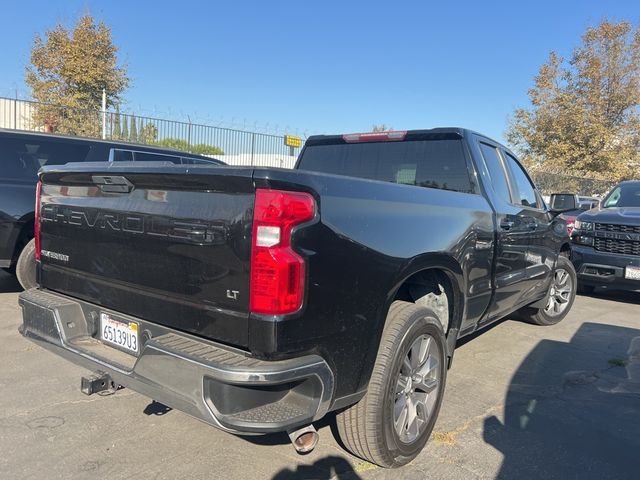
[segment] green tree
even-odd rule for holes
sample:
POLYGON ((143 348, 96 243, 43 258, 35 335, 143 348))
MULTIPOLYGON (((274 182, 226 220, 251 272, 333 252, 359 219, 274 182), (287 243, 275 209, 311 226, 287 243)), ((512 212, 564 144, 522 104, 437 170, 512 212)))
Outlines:
POLYGON ((121 139, 128 141, 129 137, 129 130, 128 126, 129 122, 129 116, 124 114, 123 119, 123 125, 121 135, 121 139))
POLYGON ((131 122, 129 138, 128 140, 131 142, 138 142, 138 134, 136 117, 135 116, 131 116, 131 122))
POLYGON ((122 134, 121 129, 121 118, 119 109, 119 105, 116 105, 116 110, 113 129, 112 134, 112 138, 115 139, 120 139, 122 134))
POLYGON ((640 30, 627 22, 612 23, 605 20, 597 26, 588 28, 582 37, 582 43, 574 49, 568 62, 553 51, 547 62, 541 67, 532 87, 528 92, 531 104, 530 108, 519 108, 513 113, 507 133, 507 139, 519 151, 530 169, 617 180, 637 176, 640 166, 640 30))
POLYGON ((212 156, 217 155, 223 155, 224 151, 219 147, 206 144, 197 144, 191 145, 185 140, 174 138, 165 138, 155 143, 158 144, 157 145, 178 150, 185 152, 203 155, 208 155, 212 156))
POLYGON ((26 68, 26 83, 30 86, 32 96, 36 101, 48 104, 39 106, 34 116, 34 121, 48 130, 71 134, 97 136, 101 132, 100 113, 103 88, 107 93, 107 109, 117 105, 129 83, 125 66, 118 64, 117 49, 112 40, 111 30, 102 22, 97 23, 92 16, 87 14, 82 16, 71 30, 60 24, 45 33, 44 38, 37 34, 30 54, 30 63, 26 68))
POLYGON ((138 134, 138 142, 141 143, 147 143, 146 136, 145 138, 144 122, 142 118, 139 119, 138 134))
POLYGON ((156 143, 158 135, 158 130, 155 124, 151 122, 149 122, 142 125, 140 129, 143 143, 156 143))

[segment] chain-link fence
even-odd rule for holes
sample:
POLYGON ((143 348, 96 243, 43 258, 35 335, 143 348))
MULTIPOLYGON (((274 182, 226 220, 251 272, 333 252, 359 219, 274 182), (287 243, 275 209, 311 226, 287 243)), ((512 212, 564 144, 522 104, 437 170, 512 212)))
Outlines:
POLYGON ((74 109, 62 106, 0 97, 0 128, 75 135, 85 137, 104 138, 116 141, 157 145, 218 158, 231 165, 248 165, 293 168, 303 142, 291 142, 291 137, 287 135, 277 135, 141 116, 108 111, 105 115, 98 109, 74 109))
POLYGON ((559 174, 544 172, 531 172, 531 175, 538 189, 545 195, 550 195, 553 193, 574 193, 580 195, 602 197, 617 183, 613 181, 559 174))

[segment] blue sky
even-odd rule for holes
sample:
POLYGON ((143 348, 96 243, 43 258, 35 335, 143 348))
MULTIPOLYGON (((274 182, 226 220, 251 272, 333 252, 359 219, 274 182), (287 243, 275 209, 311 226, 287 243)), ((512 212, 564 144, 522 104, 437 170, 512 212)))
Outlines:
POLYGON ((195 121, 210 124, 236 125, 281 132, 336 133, 369 130, 373 124, 383 123, 396 129, 465 126, 503 140, 508 116, 516 107, 527 105, 527 88, 551 49, 568 56, 586 27, 606 17, 611 20, 625 19, 637 25, 640 20, 640 1, 570 0, 511 2, 458 1, 454 2, 357 2, 203 1, 199 2, 67 0, 63 2, 26 0, 4 3, 0 33, 0 96, 29 95, 23 79, 34 34, 51 28, 58 22, 71 24, 86 11, 110 25, 122 61, 127 63, 132 80, 124 109, 133 113, 195 121))

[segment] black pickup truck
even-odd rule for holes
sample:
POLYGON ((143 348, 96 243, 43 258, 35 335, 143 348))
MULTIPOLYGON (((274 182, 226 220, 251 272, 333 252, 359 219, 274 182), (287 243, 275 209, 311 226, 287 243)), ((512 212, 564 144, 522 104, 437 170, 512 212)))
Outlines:
POLYGON ((615 186, 597 207, 580 214, 576 219, 572 235, 572 253, 571 258, 577 271, 579 282, 579 291, 589 295, 598 286, 629 290, 640 290, 640 181, 626 181, 615 186))
POLYGON ((486 137, 464 129, 442 128, 428 130, 310 137, 294 169, 157 165, 78 164, 45 168, 40 172, 36 228, 39 287, 20 294, 23 316, 22 335, 95 372, 81 381, 84 393, 125 386, 231 433, 288 432, 299 453, 312 449, 319 438, 311 423, 335 410, 337 428, 346 447, 357 456, 386 467, 402 466, 420 453, 436 421, 457 339, 515 312, 538 325, 556 324, 567 314, 574 300, 576 281, 565 222, 546 207, 523 167, 509 150, 486 137))

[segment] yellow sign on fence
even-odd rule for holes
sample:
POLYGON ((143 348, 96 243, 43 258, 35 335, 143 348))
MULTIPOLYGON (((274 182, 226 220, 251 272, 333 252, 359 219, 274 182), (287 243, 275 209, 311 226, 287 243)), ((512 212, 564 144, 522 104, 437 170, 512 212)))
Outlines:
POLYGON ((296 148, 301 147, 303 143, 302 138, 301 138, 297 136, 289 135, 285 135, 284 138, 284 144, 287 146, 296 148))

